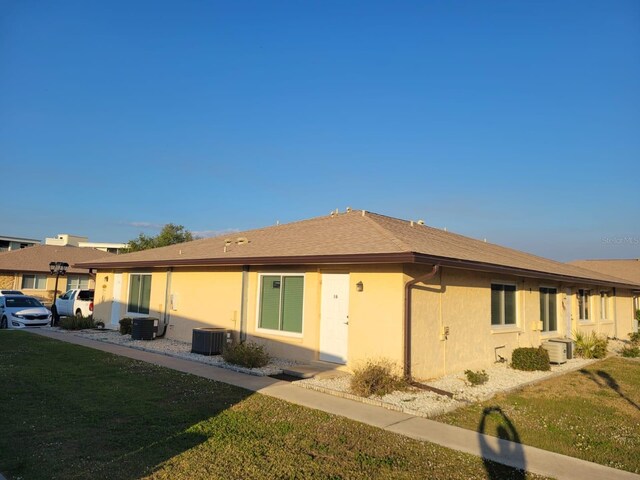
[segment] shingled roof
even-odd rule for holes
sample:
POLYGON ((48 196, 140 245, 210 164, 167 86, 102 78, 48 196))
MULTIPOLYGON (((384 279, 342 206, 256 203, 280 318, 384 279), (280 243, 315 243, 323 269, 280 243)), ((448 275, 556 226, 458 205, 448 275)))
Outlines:
POLYGON ((456 234, 413 222, 358 210, 290 223, 184 243, 92 261, 85 261, 77 266, 110 268, 224 265, 288 265, 339 264, 422 263, 532 276, 538 278, 574 281, 582 280, 598 284, 630 286, 628 281, 456 234))
POLYGON ((567 263, 572 265, 591 270, 604 274, 621 278, 636 284, 640 284, 640 259, 595 259, 591 260, 578 260, 567 263))
POLYGON ((76 274, 80 273, 86 274, 89 267, 74 267, 74 265, 82 262, 93 261, 107 257, 115 256, 113 254, 91 248, 83 248, 71 246, 38 245, 16 250, 0 253, 0 271, 23 272, 50 273, 49 263, 53 261, 67 262, 71 266, 66 272, 76 274))

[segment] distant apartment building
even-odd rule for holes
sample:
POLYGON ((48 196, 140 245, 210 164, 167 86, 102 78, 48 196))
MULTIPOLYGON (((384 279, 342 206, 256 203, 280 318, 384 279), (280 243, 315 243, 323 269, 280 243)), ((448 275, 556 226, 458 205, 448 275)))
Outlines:
POLYGON ((59 234, 55 237, 48 237, 44 240, 46 245, 63 246, 71 246, 93 248, 110 253, 118 254, 127 248, 127 243, 92 242, 88 242, 88 237, 68 234, 59 234))
POLYGON ((0 236, 0 252, 12 251, 40 244, 40 240, 26 238, 5 236, 0 236))

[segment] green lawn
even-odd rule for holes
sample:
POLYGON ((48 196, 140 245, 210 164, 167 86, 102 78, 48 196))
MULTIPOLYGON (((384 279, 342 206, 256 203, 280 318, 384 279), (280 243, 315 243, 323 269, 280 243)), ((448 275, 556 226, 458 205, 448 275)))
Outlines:
POLYGON ((429 478, 452 479, 488 478, 487 469, 491 469, 494 478, 523 478, 522 472, 503 467, 495 474, 495 464, 485 466, 481 459, 431 444, 416 441, 349 420, 291 404, 217 382, 23 332, 0 331, 0 342, 0 471, 11 479, 154 478, 176 479, 313 478, 339 479, 356 478, 429 478))
POLYGON ((512 424, 522 443, 620 469, 640 473, 640 361, 613 357, 593 364, 584 369, 535 384, 513 393, 500 395, 486 402, 470 406, 442 416, 437 420, 470 429, 478 430, 486 408, 495 407, 500 408, 504 416, 495 411, 487 415, 485 432, 494 435, 501 429, 502 437, 506 436, 508 422, 512 424))

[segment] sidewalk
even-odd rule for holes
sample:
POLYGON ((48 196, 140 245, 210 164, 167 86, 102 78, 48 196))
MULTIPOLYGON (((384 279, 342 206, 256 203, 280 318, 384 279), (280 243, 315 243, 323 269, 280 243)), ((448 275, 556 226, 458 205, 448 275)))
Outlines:
POLYGON ((557 479, 594 480, 640 479, 640 475, 611 468, 582 460, 511 442, 457 427, 359 402, 297 387, 289 383, 266 377, 257 377, 182 359, 138 350, 79 337, 34 329, 33 332, 43 336, 139 360, 233 385, 293 403, 344 417, 422 441, 427 441, 460 451, 483 457, 510 466, 557 479))

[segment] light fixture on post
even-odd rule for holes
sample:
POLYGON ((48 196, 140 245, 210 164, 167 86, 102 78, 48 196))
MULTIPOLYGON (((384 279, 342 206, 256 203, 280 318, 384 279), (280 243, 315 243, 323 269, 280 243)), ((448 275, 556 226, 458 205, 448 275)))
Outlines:
POLYGON ((358 292, 363 292, 364 285, 362 281, 358 281, 360 282, 356 283, 356 287, 358 292))
POLYGON ((65 275, 68 268, 69 264, 65 262, 50 262, 49 265, 51 275, 56 275, 56 279, 55 283, 53 301, 51 309, 52 315, 52 326, 56 326, 59 322, 59 317, 57 312, 56 301, 58 293, 58 282, 60 275, 65 275))

